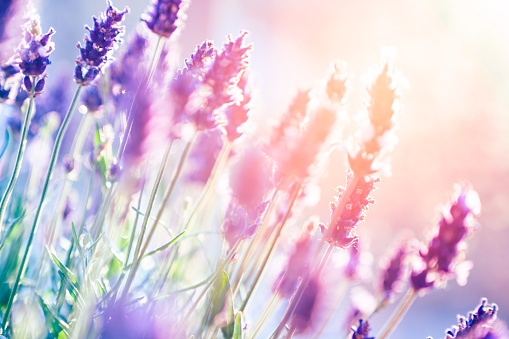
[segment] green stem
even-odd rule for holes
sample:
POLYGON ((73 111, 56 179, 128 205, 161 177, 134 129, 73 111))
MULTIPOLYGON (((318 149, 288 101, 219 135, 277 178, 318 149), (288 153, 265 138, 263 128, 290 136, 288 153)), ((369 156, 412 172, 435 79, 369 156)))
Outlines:
POLYGON ((408 291, 408 292, 406 297, 402 303, 398 307, 395 312, 391 317, 391 321, 385 327, 382 331, 382 335, 377 335, 377 338, 384 339, 388 337, 397 326, 411 306, 415 300, 417 296, 417 294, 413 288, 408 291))
POLYGON ((149 212, 147 211, 142 228, 142 234, 139 239, 133 259, 133 266, 130 271, 122 295, 122 299, 125 299, 128 293, 140 264, 142 260, 157 226, 162 217, 162 215, 175 187, 177 181, 180 175, 196 135, 196 133, 187 143, 185 148, 181 156, 169 187, 165 195, 156 217, 148 234, 142 249, 139 252, 139 247, 143 241, 143 237, 149 218, 149 212))
POLYGON ((255 289, 267 265, 267 263, 272 256, 277 244, 280 235, 285 224, 291 213, 294 204, 301 190, 302 185, 301 181, 297 182, 292 194, 288 208, 285 214, 283 219, 278 226, 273 237, 272 241, 259 269, 251 286, 240 308, 240 311, 244 312, 249 300, 255 289))
POLYGON ((10 296, 3 319, 2 325, 2 329, 5 333, 14 301, 20 286, 20 283, 26 270, 33 240, 37 229, 39 218, 41 214, 42 208, 54 167, 56 163, 64 135, 72 116, 72 113, 75 107, 82 88, 82 86, 79 86, 76 91, 68 111, 57 134, 49 165, 40 200, 35 216, 33 224, 22 261, 12 290, 10 296))
POLYGON ((32 77, 32 87, 31 91, 29 95, 30 96, 29 103, 24 119, 20 142, 16 160, 14 167, 13 173, 8 184, 0 204, 0 234, 4 233, 3 232, 3 221, 7 206, 11 196, 20 171, 23 158, 27 142, 27 138, 30 125, 32 117, 32 111, 34 103, 35 84, 35 77, 32 77))

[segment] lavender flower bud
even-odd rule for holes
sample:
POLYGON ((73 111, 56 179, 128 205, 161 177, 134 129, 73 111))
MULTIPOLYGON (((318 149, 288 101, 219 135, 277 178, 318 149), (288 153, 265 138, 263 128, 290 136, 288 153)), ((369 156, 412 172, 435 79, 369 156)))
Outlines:
POLYGON ((256 208, 249 210, 234 203, 230 203, 224 220, 222 230, 223 228, 224 237, 228 244, 230 249, 239 241, 250 237, 254 235, 261 224, 262 224, 261 219, 268 205, 268 201, 266 201, 257 206, 256 208))
POLYGON ((39 79, 36 84, 34 91, 35 91, 35 95, 41 94, 44 89, 45 85, 45 79, 44 77, 40 79, 39 79))
POLYGON ((87 111, 93 113, 98 111, 102 109, 103 103, 101 96, 97 87, 98 86, 88 86, 85 90, 82 97, 82 102, 85 107, 86 107, 87 111))
POLYGON ((321 288, 319 280, 315 277, 310 279, 305 287, 299 300, 295 307, 295 309, 291 320, 292 324, 298 332, 303 332, 310 328, 312 325, 317 307, 319 297, 321 292, 321 288))
POLYGON ((30 93, 32 89, 32 82, 30 76, 25 76, 23 79, 23 84, 27 93, 30 93))
POLYGON ((446 331, 446 339, 463 338, 489 338, 492 333, 494 334, 493 329, 490 325, 496 319, 498 308, 496 304, 489 305, 487 299, 483 298, 480 304, 475 311, 469 312, 468 316, 466 317, 458 315, 458 325, 446 331))
POLYGON ((466 184, 456 185, 456 191, 449 206, 444 210, 433 238, 426 249, 421 250, 419 258, 421 269, 414 269, 411 275, 411 283, 415 291, 425 288, 430 287, 453 274, 460 274, 463 272, 457 272, 458 265, 466 248, 465 241, 466 236, 472 233, 476 225, 472 217, 480 212, 480 203, 478 194, 466 184))
MULTIPOLYGON (((357 242, 357 237, 353 232, 353 230, 360 221, 364 220, 368 204, 374 203, 373 199, 368 196, 375 187, 374 185, 379 182, 379 179, 366 176, 357 181, 356 186, 339 218, 335 221, 330 220, 336 224, 332 226, 334 231, 330 232, 330 237, 324 240, 338 247, 347 248, 356 242, 357 242)), ((334 210, 336 209, 336 205, 344 191, 344 187, 338 187, 338 196, 336 199, 336 203, 333 202, 330 204, 331 208, 331 215, 334 215, 334 210)), ((325 226, 321 225, 322 234, 326 235, 328 232, 325 226)), ((353 175, 352 173, 348 173, 348 180, 350 181, 353 175)))
POLYGON ((51 27, 47 34, 42 35, 39 19, 36 17, 25 25, 24 30, 24 39, 18 47, 17 50, 18 54, 17 59, 18 64, 21 71, 25 76, 39 76, 43 74, 50 63, 49 56, 54 49, 54 43, 50 41, 51 36, 56 32, 51 27))
POLYGON ((80 50, 80 56, 77 57, 74 75, 76 83, 82 86, 88 85, 96 78, 100 71, 110 59, 111 51, 122 41, 117 37, 123 33, 123 26, 120 26, 120 22, 123 20, 123 16, 130 10, 126 7, 122 12, 112 6, 110 1, 108 1, 108 7, 105 13, 101 13, 99 19, 93 16, 94 24, 94 28, 86 27, 89 32, 89 36, 85 36, 85 45, 83 48, 79 42, 77 46, 80 50), (86 69, 86 73, 82 72, 86 69))
POLYGON ((352 339, 374 339, 374 337, 368 337, 369 333, 369 324, 367 320, 365 322, 363 319, 359 319, 359 325, 356 329, 352 327, 353 332, 351 338, 352 339))
POLYGON ((181 23, 185 18, 185 11, 187 8, 187 2, 180 0, 153 0, 152 5, 148 12, 143 15, 142 19, 147 25, 149 29, 159 36, 168 38, 176 31, 181 23))

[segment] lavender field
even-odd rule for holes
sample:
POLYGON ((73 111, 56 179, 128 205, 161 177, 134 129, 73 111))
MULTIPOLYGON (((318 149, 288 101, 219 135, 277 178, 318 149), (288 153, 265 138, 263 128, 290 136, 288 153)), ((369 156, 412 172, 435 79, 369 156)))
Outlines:
POLYGON ((231 0, 107 1, 3 0, 0 9, 0 338, 458 338, 509 338, 509 267, 506 253, 509 245, 509 99, 509 24, 504 16, 509 8, 503 1, 474 2, 438 1, 261 1, 231 0))

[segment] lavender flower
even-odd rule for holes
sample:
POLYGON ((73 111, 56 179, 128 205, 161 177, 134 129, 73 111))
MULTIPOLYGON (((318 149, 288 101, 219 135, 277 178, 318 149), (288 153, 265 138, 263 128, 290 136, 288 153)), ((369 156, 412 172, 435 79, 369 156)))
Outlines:
POLYGON ((411 274, 411 282, 413 287, 416 291, 433 286, 452 274, 460 274, 460 279, 462 272, 457 272, 458 261, 461 261, 462 253, 465 249, 465 240, 466 236, 472 233, 475 227, 473 216, 479 213, 480 209, 480 203, 478 194, 466 184, 455 186, 455 191, 451 203, 443 212, 434 236, 427 248, 420 251, 420 255, 416 264, 421 267, 414 268, 411 274))
POLYGON ((296 243, 293 251, 288 260, 287 264, 277 280, 275 285, 277 293, 284 298, 290 297, 295 291, 300 280, 308 271, 309 265, 308 267, 309 256, 311 248, 311 238, 310 233, 313 227, 313 223, 310 223, 296 243))
POLYGON ((268 201, 266 201, 257 206, 256 208, 248 211, 245 207, 240 206, 234 202, 231 202, 226 213, 222 228, 224 235, 224 237, 228 244, 230 249, 239 241, 250 237, 254 235, 261 224, 262 224, 261 219, 268 205, 268 201))
POLYGON ((224 112, 225 118, 225 123, 223 127, 224 131, 230 142, 232 142, 243 134, 238 131, 239 127, 247 121, 249 110, 250 112, 249 104, 251 100, 251 94, 249 89, 247 85, 248 83, 248 71, 244 71, 237 86, 242 92, 242 98, 240 101, 226 107, 224 112))
POLYGON ((200 96, 203 104, 196 112, 192 112, 193 119, 197 130, 205 130, 215 127, 218 123, 213 113, 218 109, 233 102, 231 89, 239 82, 238 76, 247 68, 247 52, 252 49, 252 45, 244 46, 244 39, 248 32, 241 32, 240 36, 235 40, 230 36, 227 37, 228 41, 224 46, 217 54, 212 64, 205 75, 203 81, 199 87, 196 94, 200 96))
POLYGON ((291 327, 295 327, 297 332, 303 332, 307 330, 312 326, 314 319, 317 306, 321 291, 321 286, 318 278, 314 277, 309 280, 300 297, 295 307, 291 320, 291 327))
POLYGON ((364 321, 363 319, 359 319, 359 324, 357 328, 352 328, 353 332, 351 338, 352 339, 374 339, 374 337, 368 337, 369 333, 369 325, 368 321, 364 321))
POLYGON ((369 91, 371 99, 368 109, 370 124, 364 134, 361 147, 354 155, 350 154, 348 156, 350 167, 354 172, 360 175, 367 175, 376 172, 378 169, 375 163, 379 155, 384 149, 388 140, 390 140, 390 133, 394 124, 393 120, 394 114, 394 104, 396 97, 396 91, 392 84, 392 73, 390 72, 389 65, 385 64, 382 71, 369 91))
POLYGON ((250 210, 257 207, 263 200, 264 197, 271 187, 272 171, 272 162, 262 153, 260 149, 254 147, 247 150, 241 155, 239 160, 233 166, 230 177, 230 185, 232 189, 232 195, 237 202, 250 210))
MULTIPOLYGON (((368 196, 375 187, 374 185, 379 182, 379 179, 368 176, 366 176, 358 180, 355 188, 337 221, 330 221, 336 224, 332 225, 333 229, 328 238, 324 240, 338 247, 347 248, 356 242, 358 237, 353 232, 353 230, 360 221, 364 220, 368 204, 374 203, 373 199, 368 196)), ((336 198, 336 203, 332 202, 330 205, 331 209, 331 215, 334 215, 334 210, 336 209, 336 205, 344 191, 344 187, 337 187, 338 195, 336 198)), ((322 234, 327 235, 328 233, 327 228, 323 225, 321 225, 322 234)), ((352 179, 353 175, 350 171, 348 175, 349 182, 352 179)))
POLYGON ((23 83, 29 96, 36 96, 41 93, 44 88, 45 81, 43 75, 47 66, 52 62, 48 59, 50 54, 54 49, 54 44, 51 40, 51 37, 55 32, 52 27, 47 33, 43 35, 38 16, 34 16, 24 27, 24 39, 17 48, 18 54, 16 57, 16 61, 22 73, 25 77, 23 83), (33 82, 37 81, 34 88, 33 82), (32 95, 32 88, 34 92, 32 95))
POLYGON ((498 309, 496 304, 489 305, 487 299, 483 298, 480 304, 475 311, 469 312, 468 316, 466 317, 458 315, 458 325, 446 331, 446 338, 449 339, 457 338, 474 339, 482 339, 491 338, 495 334, 490 324, 494 322, 496 318, 498 309))
POLYGON ((388 299, 392 297, 397 290, 397 286, 402 280, 405 270, 406 264, 406 260, 408 253, 407 243, 403 243, 397 251, 389 261, 382 266, 383 269, 382 274, 381 284, 382 290, 384 294, 384 298, 388 299))
POLYGON ((186 67, 180 70, 177 77, 186 76, 188 75, 191 76, 199 81, 202 81, 205 75, 210 62, 215 58, 217 52, 212 41, 206 40, 201 44, 197 46, 194 52, 189 59, 185 59, 186 67))
POLYGON ((222 133, 219 129, 212 129, 200 134, 197 138, 196 142, 193 144, 193 148, 186 162, 188 163, 186 174, 186 178, 190 181, 205 184, 209 178, 218 157, 223 146, 222 133))
POLYGON ((117 37, 123 33, 123 26, 119 25, 122 20, 124 15, 130 10, 126 7, 122 12, 112 6, 110 1, 108 1, 108 7, 105 13, 101 13, 99 19, 93 16, 94 24, 93 28, 86 26, 86 29, 89 30, 89 36, 84 36, 85 44, 83 48, 79 42, 77 46, 80 50, 80 56, 77 57, 74 78, 78 85, 83 86, 90 84, 98 75, 106 63, 110 60, 111 51, 122 41, 117 37))
POLYGON ((116 60, 112 63, 110 68, 111 92, 117 110, 122 111, 127 111, 130 107, 137 88, 143 75, 144 65, 144 54, 148 44, 148 40, 138 29, 130 38, 128 42, 127 47, 116 60))
POLYGON ((326 94, 330 101, 336 103, 341 103, 345 96, 347 88, 346 81, 346 67, 344 63, 337 61, 331 64, 331 70, 327 80, 326 89, 326 94))
POLYGON ((153 0, 152 5, 148 12, 143 15, 142 19, 147 25, 149 29, 159 36, 168 38, 177 30, 179 25, 185 18, 184 12, 187 7, 187 2, 180 0, 153 0))
POLYGON ((86 108, 88 113, 89 112, 94 113, 102 109, 103 103, 103 101, 98 89, 97 86, 88 86, 85 90, 83 94, 82 101, 83 104, 86 108))

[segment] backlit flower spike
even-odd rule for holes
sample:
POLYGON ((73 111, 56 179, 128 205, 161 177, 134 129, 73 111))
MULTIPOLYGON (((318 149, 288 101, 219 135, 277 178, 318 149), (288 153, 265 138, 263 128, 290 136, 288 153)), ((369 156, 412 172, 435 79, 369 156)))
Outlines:
POLYGON ((235 103, 226 107, 224 110, 225 122, 223 126, 226 135, 231 143, 242 135, 242 133, 238 131, 238 128, 245 123, 248 119, 248 115, 250 111, 249 105, 251 100, 251 93, 250 89, 248 85, 248 76, 249 72, 247 70, 243 72, 237 85, 241 92, 242 99, 235 103))
POLYGON ((346 63, 339 61, 334 61, 331 65, 326 85, 326 94, 329 100, 334 103, 340 103, 344 100, 347 90, 347 80, 346 63))
POLYGON ((185 12, 188 6, 187 1, 177 0, 154 0, 150 8, 142 15, 142 19, 150 30, 159 36, 168 38, 177 30, 186 17, 185 12))
POLYGON ((24 27, 24 38, 17 49, 18 54, 15 58, 16 62, 24 77, 23 84, 27 93, 31 96, 36 96, 43 91, 45 83, 45 72, 47 65, 51 64, 49 57, 54 48, 54 44, 51 40, 51 37, 55 32, 53 28, 49 29, 48 33, 43 34, 38 16, 33 15, 29 22, 24 27), (33 81, 36 81, 35 86, 33 81))
POLYGON ((374 339, 374 337, 369 337, 369 328, 370 330, 369 324, 367 320, 365 322, 363 319, 359 319, 359 324, 356 328, 352 328, 353 333, 352 334, 351 339, 374 339))
POLYGON ((492 326, 491 326, 496 319, 498 308, 496 304, 488 304, 487 299, 483 298, 480 305, 476 309, 475 311, 469 312, 467 318, 458 314, 458 325, 451 328, 446 331, 446 339, 463 338, 474 339, 498 338, 492 326))
POLYGON ((398 287, 402 282, 408 274, 407 265, 407 257, 409 253, 407 242, 403 242, 389 260, 381 264, 382 268, 381 281, 381 288, 383 295, 383 297, 389 300, 398 292, 398 287))
POLYGON ((148 45, 148 39, 138 28, 130 37, 125 48, 111 65, 109 74, 111 83, 111 93, 117 110, 126 111, 129 109, 135 93, 143 75, 145 59, 145 52, 148 45))
POLYGON ((467 184, 456 185, 454 194, 450 203, 443 211, 434 236, 426 248, 420 251, 420 256, 416 259, 419 261, 413 269, 411 276, 411 281, 413 288, 417 291, 444 282, 451 276, 455 275, 459 276, 464 275, 459 270, 464 262, 464 253, 466 248, 465 239, 469 235, 476 229, 477 225, 473 217, 480 212, 480 202, 478 194, 467 184))
POLYGON ((296 290, 300 279, 309 273, 309 257, 311 249, 311 236, 310 232, 313 230, 313 222, 310 222, 295 244, 294 250, 290 255, 287 263, 274 285, 274 289, 281 297, 286 298, 290 297, 296 290))
POLYGON ((194 143, 186 163, 188 164, 185 171, 187 180, 205 185, 207 182, 210 176, 214 166, 223 146, 222 132, 218 129, 211 129, 199 134, 195 142, 194 143))
POLYGON ((199 95, 202 97, 203 103, 199 110, 194 115, 194 120, 197 131, 204 130, 215 127, 219 123, 214 115, 215 111, 223 106, 233 103, 232 92, 232 88, 238 84, 240 74, 247 68, 248 62, 248 56, 247 52, 252 49, 252 45, 244 46, 244 40, 247 32, 243 31, 237 39, 233 40, 233 36, 228 36, 228 41, 221 50, 219 50, 210 67, 205 75, 202 83, 198 91, 199 95))
MULTIPOLYGON (((375 184, 379 182, 379 178, 374 178, 370 176, 364 176, 357 181, 356 186, 352 193, 349 197, 344 209, 338 219, 332 231, 328 232, 327 228, 321 224, 321 230, 323 235, 331 234, 328 238, 324 240, 332 244, 337 247, 346 248, 357 242, 358 238, 354 233, 354 229, 358 223, 364 219, 369 204, 373 204, 374 200, 369 196, 372 190, 375 189, 375 184)), ((344 187, 338 187, 338 196, 334 198, 337 200, 330 204, 331 210, 331 216, 333 216, 337 204, 344 191, 344 187)), ((353 175, 350 171, 348 175, 348 182, 352 179, 353 175)))
POLYGON ((397 98, 397 92, 393 84, 393 72, 392 67, 389 63, 385 63, 384 67, 369 90, 370 98, 370 102, 368 108, 369 124, 363 132, 360 142, 360 148, 354 152, 350 152, 348 156, 350 167, 356 174, 363 175, 369 175, 379 170, 381 166, 375 163, 381 159, 378 159, 385 149, 389 149, 395 138, 392 133, 394 125, 395 106, 395 102, 397 98))
POLYGON ((307 284, 302 293, 295 307, 290 323, 290 328, 295 328, 298 334, 305 332, 311 329, 315 321, 316 315, 317 317, 318 306, 322 292, 322 288, 321 283, 317 277, 313 277, 308 280, 307 284))
POLYGON ((237 203, 245 207, 249 210, 256 208, 264 199, 264 198, 271 189, 273 185, 272 177, 273 171, 273 165, 271 160, 257 147, 252 147, 247 149, 240 155, 239 160, 233 166, 230 175, 230 185, 232 192, 232 196, 237 203))
POLYGON ((217 52, 212 41, 206 40, 196 47, 194 52, 190 58, 185 60, 186 67, 178 72, 178 76, 190 75, 200 81, 202 81, 206 73, 207 68, 215 57, 217 52))
POLYGON ((104 67, 111 59, 111 54, 121 41, 119 37, 123 32, 124 28, 120 25, 125 14, 129 12, 127 6, 122 12, 112 6, 110 1, 108 1, 108 7, 105 12, 100 14, 99 18, 93 17, 94 23, 94 28, 86 27, 90 34, 84 38, 85 42, 84 47, 79 42, 77 46, 80 50, 80 56, 77 57, 74 77, 76 83, 81 86, 85 86, 94 81, 104 67))
POLYGON ((252 237, 257 231, 259 226, 262 225, 262 217, 265 212, 268 205, 269 201, 261 202, 256 208, 248 210, 245 206, 239 205, 234 199, 230 204, 226 212, 224 221, 222 227, 223 236, 228 244, 228 248, 230 249, 239 241, 252 237))

